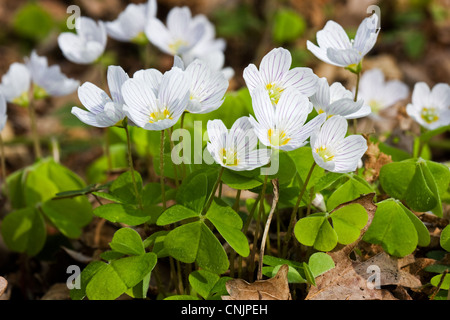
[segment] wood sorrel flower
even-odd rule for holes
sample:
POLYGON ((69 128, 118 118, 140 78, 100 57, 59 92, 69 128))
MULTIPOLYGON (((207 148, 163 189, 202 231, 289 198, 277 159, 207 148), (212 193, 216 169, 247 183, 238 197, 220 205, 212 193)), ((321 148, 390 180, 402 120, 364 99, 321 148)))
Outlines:
POLYGON ((186 110, 192 113, 204 114, 218 109, 222 104, 224 99, 224 95, 228 89, 229 83, 223 72, 213 70, 207 62, 197 59, 188 65, 186 69, 184 69, 184 62, 176 55, 174 61, 174 66, 184 70, 190 85, 189 101, 186 110))
POLYGON ((256 149, 258 141, 258 139, 247 117, 240 117, 235 122, 229 131, 221 120, 210 120, 207 124, 207 129, 209 140, 207 144, 207 149, 213 158, 215 162, 222 166, 235 171, 251 170, 266 165, 270 160, 270 149, 256 149))
POLYGON ((77 30, 77 34, 70 32, 61 33, 58 38, 58 44, 64 56, 70 61, 79 64, 89 64, 97 60, 103 53, 105 49, 107 40, 107 35, 104 23, 100 21, 96 23, 93 19, 86 17, 79 17, 79 27, 77 30))
POLYGON ((320 115, 305 124, 308 115, 312 110, 312 106, 307 97, 303 95, 293 88, 289 88, 281 97, 276 107, 273 106, 269 95, 264 87, 258 87, 253 92, 252 97, 253 107, 256 118, 256 120, 250 115, 249 120, 254 128, 259 139, 264 145, 283 150, 288 151, 296 149, 305 145, 312 132, 325 121, 325 115, 320 115))
POLYGON ((205 25, 199 21, 193 19, 190 9, 187 7, 175 7, 170 10, 167 17, 166 26, 159 20, 155 18, 150 19, 145 29, 145 33, 150 42, 164 52, 173 55, 181 55, 189 50, 201 40, 205 32, 205 25))
POLYGON ((89 125, 97 127, 110 127, 117 124, 125 118, 124 107, 124 100, 121 93, 121 89, 122 85, 129 77, 121 67, 117 66, 108 66, 107 79, 109 90, 111 94, 111 99, 107 94, 107 93, 95 85, 89 82, 87 82, 78 88, 78 96, 82 104, 88 111, 81 109, 77 107, 73 107, 71 113, 73 114, 83 122, 89 125))
POLYGON ((145 35, 145 28, 149 19, 155 18, 157 10, 157 4, 156 0, 150 0, 146 3, 140 4, 133 4, 135 3, 128 4, 124 11, 120 13, 116 20, 105 23, 106 30, 109 36, 116 40, 124 42, 148 43, 148 40, 145 35))
POLYGON ((189 82, 185 74, 181 69, 175 67, 161 75, 159 71, 152 69, 139 71, 130 79, 125 82, 122 87, 122 93, 126 104, 125 111, 128 117, 138 126, 148 130, 164 130, 173 126, 178 120, 185 110, 188 103, 189 95, 189 82))
POLYGON ((412 103, 408 104, 406 110, 408 115, 411 117, 422 126, 429 130, 433 130, 450 124, 450 86, 445 83, 439 83, 434 86, 431 91, 428 85, 422 81, 415 84, 412 96, 412 103))
POLYGON ((374 13, 372 16, 365 18, 359 26, 354 40, 350 40, 344 29, 337 23, 333 21, 328 21, 323 29, 318 31, 316 35, 318 46, 307 40, 307 49, 311 51, 316 57, 325 62, 333 65, 348 68, 352 70, 357 70, 358 65, 366 54, 373 48, 378 36, 379 30, 377 30, 378 16, 374 13))
POLYGON ((59 66, 57 65, 48 66, 48 62, 46 57, 42 57, 37 55, 36 51, 33 50, 29 58, 25 58, 26 65, 29 69, 34 86, 34 94, 35 98, 44 97, 49 95, 54 96, 60 96, 67 95, 75 91, 79 85, 79 81, 69 78, 62 73, 59 66))
POLYGON ((313 156, 317 165, 328 171, 343 173, 347 173, 356 170, 359 161, 367 149, 367 142, 361 135, 352 135, 345 137, 348 125, 346 119, 340 116, 334 116, 324 122, 321 127, 316 129, 311 136, 310 142, 313 156))
POLYGON ((328 118, 337 115, 343 116, 347 119, 354 119, 363 117, 369 115, 371 111, 370 106, 364 105, 364 100, 360 99, 355 103, 352 92, 348 90, 340 83, 336 82, 329 86, 326 78, 320 78, 318 84, 318 91, 311 97, 311 101, 318 114, 326 114, 328 118))
POLYGON ((8 102, 14 103, 23 106, 27 106, 29 102, 29 92, 31 80, 31 76, 28 68, 24 64, 15 62, 11 64, 6 74, 2 75, 2 80, 0 86, 0 91, 8 102))
POLYGON ((310 68, 305 68, 297 67, 290 70, 292 59, 290 52, 283 48, 275 48, 262 58, 259 69, 252 63, 244 69, 243 76, 250 93, 258 87, 263 86, 269 94, 271 100, 274 105, 277 104, 283 92, 290 87, 294 88, 299 92, 309 97, 315 93, 318 78, 310 68))
POLYGON ((371 116, 376 116, 380 110, 384 109, 393 105, 399 101, 407 98, 409 94, 409 89, 407 85, 398 80, 392 80, 386 81, 385 78, 384 73, 379 69, 374 68, 363 73, 360 80, 358 97, 364 100, 366 104, 371 107, 371 116))
POLYGON ((7 112, 6 114, 7 109, 7 105, 5 97, 1 94, 0 95, 0 131, 2 131, 6 124, 7 118, 7 112))

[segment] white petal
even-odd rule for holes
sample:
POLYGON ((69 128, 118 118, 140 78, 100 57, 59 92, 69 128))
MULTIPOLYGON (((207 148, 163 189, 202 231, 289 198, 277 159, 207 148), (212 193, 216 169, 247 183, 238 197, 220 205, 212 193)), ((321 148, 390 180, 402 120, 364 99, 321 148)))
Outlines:
POLYGON ((257 68, 254 64, 249 64, 244 70, 243 75, 246 85, 251 93, 255 88, 264 84, 263 80, 257 68))
POLYGON ((123 84, 122 89, 122 95, 124 99, 126 106, 124 109, 127 114, 135 124, 143 128, 149 121, 150 114, 159 110, 156 103, 156 98, 152 88, 148 86, 145 82, 133 78, 128 80, 123 84))
POLYGON ((110 93, 113 101, 120 104, 124 104, 124 102, 121 91, 122 86, 129 77, 127 73, 119 66, 112 66, 112 65, 108 67, 107 76, 107 80, 110 93))
POLYGON ((336 150, 336 154, 333 160, 335 163, 335 167, 334 172, 346 173, 356 170, 359 161, 364 154, 367 149, 367 143, 363 136, 357 135, 352 135, 347 137, 341 142, 339 146, 336 150))
POLYGON ((0 87, 0 91, 8 102, 13 102, 13 100, 19 97, 24 93, 28 93, 30 86, 31 77, 27 67, 24 64, 15 62, 11 64, 6 74, 2 75, 2 82, 0 87))
POLYGON ((225 148, 226 144, 226 140, 228 132, 228 130, 224 124, 221 120, 215 119, 217 120, 209 120, 207 123, 207 130, 209 139, 211 143, 212 148, 217 152, 220 149, 225 148))
POLYGON ((78 88, 78 95, 79 99, 85 108, 94 114, 98 113, 103 112, 105 103, 113 101, 109 97, 104 91, 88 81, 78 88))
POLYGON ((318 77, 313 73, 312 69, 308 68, 303 68, 297 67, 292 69, 285 73, 283 77, 280 85, 285 88, 292 87, 296 89, 301 93, 308 97, 312 96, 317 90, 317 85, 318 77))
POLYGON ((172 40, 172 36, 168 30, 162 22, 156 18, 153 18, 149 20, 145 29, 145 34, 151 43, 157 47, 162 51, 168 54, 172 54, 172 50, 168 47, 172 40))
POLYGON ((369 17, 364 19, 359 26, 356 34, 355 39, 353 46, 356 49, 364 56, 372 49, 377 39, 378 33, 377 29, 378 17, 375 13, 369 17))
POLYGON ((342 117, 337 115, 332 117, 325 121, 320 130, 317 141, 316 140, 315 144, 328 146, 329 145, 334 145, 340 141, 344 138, 347 132, 348 127, 347 120, 342 117))
POLYGON ((161 83, 158 99, 162 106, 166 107, 171 113, 173 118, 178 118, 185 111, 189 97, 189 82, 184 72, 178 68, 173 68, 165 73, 164 74, 161 83))
POLYGON ((230 130, 227 137, 226 145, 227 149, 235 149, 239 158, 247 156, 249 152, 256 148, 258 139, 248 118, 249 117, 241 117, 235 121, 230 130))
POLYGON ((326 23, 324 28, 320 31, 316 35, 318 46, 322 48, 347 49, 351 48, 351 46, 349 38, 342 26, 335 22, 331 20, 326 23))
POLYGON ((96 114, 94 114, 85 110, 81 109, 77 107, 73 107, 71 111, 71 113, 75 115, 80 121, 89 125, 101 128, 107 127, 111 126, 115 124, 113 121, 109 122, 105 122, 97 118, 96 114))
POLYGON ((265 88, 260 86, 253 90, 252 95, 252 101, 254 113, 257 120, 260 124, 268 130, 272 128, 272 123, 273 125, 274 119, 275 111, 271 101, 268 93, 265 88))
POLYGON ((151 69, 139 70, 134 73, 133 78, 142 81, 146 83, 146 85, 150 86, 153 91, 155 96, 158 96, 159 91, 163 75, 159 70, 152 68, 151 69))
POLYGON ((279 83, 283 78, 284 74, 288 71, 290 67, 292 62, 292 58, 290 52, 283 48, 275 48, 265 55, 262 60, 259 69, 261 77, 263 80, 264 84, 279 83))
POLYGON ((446 83, 438 83, 432 88, 430 97, 430 101, 432 105, 440 109, 448 109, 450 106, 450 86, 446 83))
POLYGON ((424 82, 419 82, 415 84, 412 96, 412 104, 421 109, 423 107, 429 105, 430 101, 430 89, 426 83, 424 82))
POLYGON ((359 63, 361 61, 362 57, 355 49, 346 49, 344 50, 332 48, 328 48, 327 51, 327 57, 337 65, 343 67, 345 67, 359 63))
POLYGON ((303 126, 312 107, 307 97, 298 92, 294 89, 291 88, 284 91, 275 109, 274 122, 277 128, 283 130, 290 138, 303 126))
POLYGON ((316 93, 312 96, 311 95, 310 99, 313 105, 317 112, 321 110, 326 112, 330 103, 330 87, 329 87, 327 79, 324 77, 318 80, 316 93))
MULTIPOLYGON (((363 107, 364 103, 364 101, 360 99, 356 102, 353 101, 353 99, 344 98, 334 102, 329 106, 327 111, 326 112, 328 116, 340 115, 341 116, 346 117, 356 113, 357 112, 363 107)), ((369 114, 370 112, 370 106, 369 108, 369 114)))
POLYGON ((336 63, 330 60, 327 55, 327 48, 321 48, 312 43, 311 41, 307 40, 307 49, 312 53, 319 59, 329 64, 336 65, 336 63))

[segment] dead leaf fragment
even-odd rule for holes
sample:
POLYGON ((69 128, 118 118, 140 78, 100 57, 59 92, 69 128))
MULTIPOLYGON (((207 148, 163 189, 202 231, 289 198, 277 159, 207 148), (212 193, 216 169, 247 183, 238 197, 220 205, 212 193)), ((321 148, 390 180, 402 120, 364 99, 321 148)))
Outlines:
POLYGON ((241 279, 235 279, 229 280, 226 284, 226 288, 230 296, 222 296, 222 300, 291 300, 291 294, 290 294, 287 276, 289 268, 288 265, 282 265, 275 277, 267 280, 259 280, 252 283, 249 283, 241 279))
POLYGON ((366 158, 364 162, 364 168, 365 166, 364 175, 365 179, 370 183, 372 183, 378 179, 379 175, 381 169, 384 165, 392 162, 392 157, 381 152, 379 148, 379 143, 373 143, 367 138, 368 148, 365 154, 366 158))
POLYGON ((6 289, 8 285, 8 283, 6 279, 0 276, 0 298, 6 290, 6 289))
POLYGON ((342 206, 348 205, 354 203, 359 203, 365 208, 368 214, 368 223, 361 231, 359 239, 353 243, 343 247, 339 247, 328 253, 333 259, 335 263, 335 268, 316 278, 316 286, 312 287, 305 300, 397 300, 397 298, 389 291, 380 287, 388 285, 395 285, 410 288, 415 288, 421 286, 420 280, 411 274, 400 269, 406 260, 390 257, 387 253, 382 252, 364 261, 354 261, 349 258, 350 254, 357 245, 372 222, 376 210, 376 206, 373 202, 374 194, 369 194, 341 205, 342 206))

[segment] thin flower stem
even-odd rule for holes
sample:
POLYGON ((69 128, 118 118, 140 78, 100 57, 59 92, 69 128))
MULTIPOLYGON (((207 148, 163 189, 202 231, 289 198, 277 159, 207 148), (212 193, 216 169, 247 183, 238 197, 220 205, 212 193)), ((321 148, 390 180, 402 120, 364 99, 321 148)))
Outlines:
MULTIPOLYGON (((178 171, 177 167, 178 167, 175 163, 172 162, 174 171, 174 176, 176 188, 177 190, 179 186, 178 171)), ((172 134, 173 128, 172 126, 169 130, 168 128, 168 132, 170 144, 172 151, 174 148, 174 142, 172 140, 172 134)))
POLYGON ((293 228, 294 228, 297 213, 302 199, 305 192, 313 171, 316 165, 314 161, 309 171, 298 198, 296 203, 291 214, 290 222, 284 239, 283 257, 286 257, 288 246, 288 244, 291 238, 293 228))
POLYGON ((110 130, 108 126, 106 129, 105 127, 104 138, 104 154, 106 158, 107 162, 108 174, 112 171, 112 160, 110 150, 110 137, 109 132, 110 130))
MULTIPOLYGON (((184 150, 183 148, 183 153, 181 155, 182 159, 183 157, 182 166, 182 178, 184 179, 186 176, 186 165, 184 161, 184 150)), ((180 123, 180 129, 184 129, 184 122, 185 116, 187 112, 186 111, 182 113, 180 123)), ((180 136, 180 143, 183 143, 183 136, 180 136)))
MULTIPOLYGON (((357 102, 359 89, 360 77, 361 72, 357 72, 356 75, 357 76, 356 83, 356 87, 355 91, 354 102, 357 102)), ((356 135, 357 132, 357 120, 355 119, 353 119, 353 130, 356 135)))
POLYGON ((0 133, 0 153, 1 165, 2 177, 2 181, 4 185, 4 188, 6 196, 8 197, 9 195, 8 184, 7 186, 6 179, 7 175, 6 174, 6 161, 4 149, 4 143, 2 137, 0 133))
POLYGON ((165 189, 164 166, 164 130, 161 130, 160 152, 160 174, 161 192, 162 206, 164 211, 166 208, 165 189))
POLYGON ((268 216, 265 227, 263 235, 261 242, 261 247, 260 249, 259 260, 257 277, 257 281, 262 279, 262 272, 263 258, 265 249, 266 241, 268 234, 273 215, 276 207, 278 203, 279 197, 278 183, 278 179, 275 179, 271 181, 273 185, 274 197, 272 203, 271 209, 268 216))
POLYGON ((128 128, 128 126, 125 121, 124 127, 126 134, 127 139, 128 155, 128 162, 131 173, 133 185, 137 200, 138 200, 139 206, 142 211, 143 208, 141 195, 139 192, 136 181, 135 174, 134 166, 132 156, 132 151, 130 134, 128 128))
MULTIPOLYGON (((258 194, 257 198, 256 198, 254 203, 250 211, 242 230, 243 234, 246 235, 250 224, 253 219, 254 213, 261 197, 261 194, 258 194)), ((239 256, 238 269, 238 278, 242 278, 242 263, 243 259, 242 256, 239 256)))
POLYGON ((221 181, 222 175, 225 168, 223 167, 222 166, 219 172, 218 178, 214 185, 211 193, 205 206, 202 211, 202 215, 206 214, 213 201, 214 197, 215 194, 221 181))
MULTIPOLYGON (((230 249, 232 250, 230 256, 230 277, 234 277, 235 268, 234 264, 235 264, 236 251, 234 249, 230 249)), ((236 197, 235 202, 233 206, 233 210, 236 212, 238 212, 239 208, 239 204, 240 200, 241 190, 238 190, 236 194, 236 197)))
POLYGON ((34 146, 34 151, 36 159, 40 159, 42 157, 42 153, 41 148, 39 137, 37 130, 36 114, 33 100, 34 99, 30 98, 28 109, 31 122, 32 137, 34 146))
POLYGON ((256 227, 253 242, 252 250, 250 256, 250 261, 249 265, 250 271, 250 279, 252 282, 253 278, 253 274, 255 267, 255 259, 257 244, 259 237, 259 233, 260 225, 262 217, 264 210, 264 206, 265 194, 267 185, 268 175, 265 175, 265 177, 261 193, 261 195, 259 207, 258 218, 257 216, 256 227))

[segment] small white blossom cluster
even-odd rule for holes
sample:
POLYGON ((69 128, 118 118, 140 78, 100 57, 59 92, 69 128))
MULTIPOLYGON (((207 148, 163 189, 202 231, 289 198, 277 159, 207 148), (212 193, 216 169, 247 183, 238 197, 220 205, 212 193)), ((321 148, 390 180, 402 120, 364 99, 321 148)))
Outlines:
MULTIPOLYGON (((35 94, 55 96, 69 94, 78 88, 78 97, 86 110, 74 106, 71 112, 84 123, 97 127, 121 126, 125 118, 129 124, 148 130, 163 130, 174 127, 184 112, 207 114, 222 106, 233 70, 224 67, 225 40, 216 38, 214 25, 203 15, 192 16, 188 7, 176 7, 169 11, 165 24, 156 17, 157 7, 155 0, 150 0, 144 4, 131 4, 112 22, 95 21, 82 16, 77 33, 62 33, 57 40, 65 58, 75 63, 86 64, 96 61, 104 52, 108 35, 116 40, 141 43, 148 41, 165 53, 174 56, 174 66, 164 73, 153 68, 139 70, 131 77, 119 66, 109 66, 107 72, 108 93, 90 82, 82 84, 63 75, 58 66, 49 66, 45 57, 39 57, 34 50, 24 64, 14 62, 0 83, 0 130, 6 122, 6 101, 26 106, 31 83, 35 94)), ((358 95, 337 82, 329 84, 327 78, 320 78, 308 67, 292 67, 291 53, 283 48, 275 48, 265 55, 258 66, 250 63, 243 72, 243 77, 251 95, 254 114, 238 119, 229 131, 220 119, 209 121, 207 125, 209 140, 207 149, 217 163, 232 170, 251 170, 270 163, 272 149, 292 151, 309 143, 317 165, 327 170, 337 172, 350 172, 355 170, 367 148, 366 140, 360 135, 347 135, 347 120, 377 115, 378 111, 406 98, 409 94, 408 86, 396 80, 385 81, 383 73, 378 68, 362 73, 358 95), (267 148, 258 150, 258 141, 267 148)), ((354 40, 350 40, 343 27, 331 20, 317 34, 318 47, 308 40, 307 48, 320 59, 335 66, 343 67, 359 75, 362 69, 362 60, 375 44, 379 32, 376 28, 378 16, 372 15, 361 22, 354 40)), ((407 113, 424 127, 431 129, 450 124, 450 90, 448 84, 437 84, 431 91, 425 83, 416 83, 412 97, 412 103, 407 105, 407 113)))

